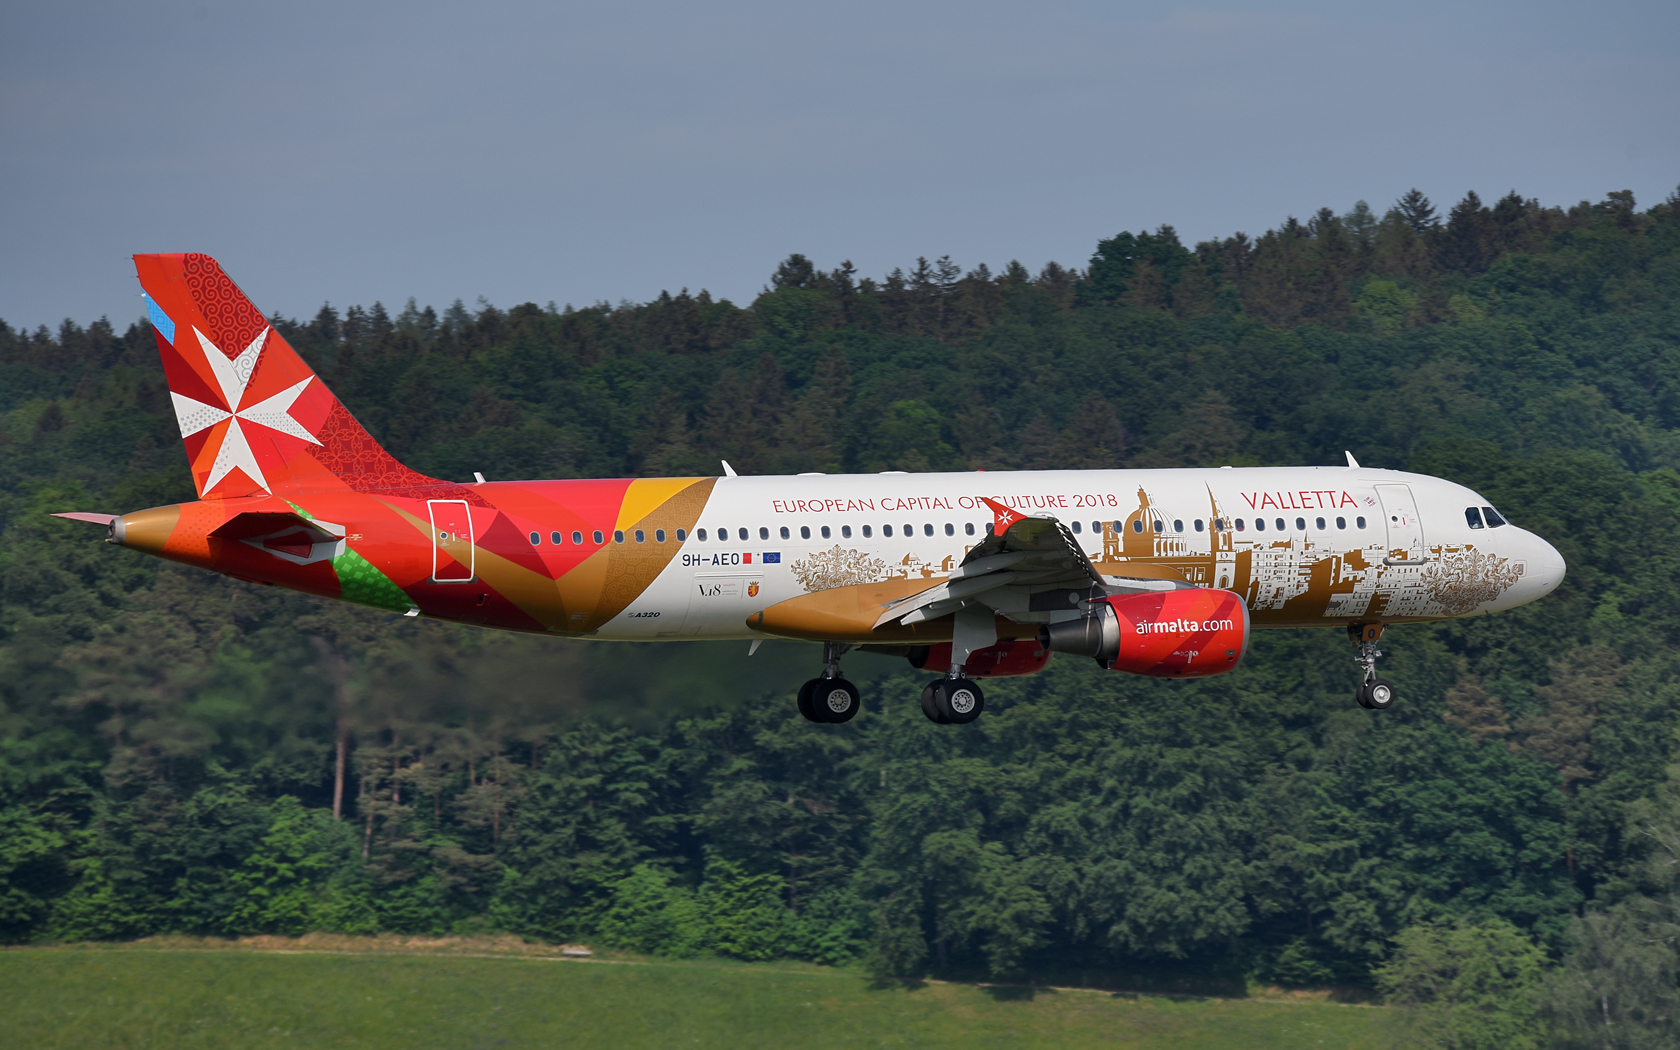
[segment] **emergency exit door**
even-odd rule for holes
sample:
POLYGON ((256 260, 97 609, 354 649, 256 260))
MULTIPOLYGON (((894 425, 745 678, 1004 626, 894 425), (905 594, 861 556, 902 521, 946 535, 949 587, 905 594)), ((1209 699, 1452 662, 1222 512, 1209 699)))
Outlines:
POLYGON ((1408 486, 1401 484, 1380 484, 1374 487, 1382 505, 1387 534, 1390 562, 1422 563, 1425 559, 1423 531, 1413 496, 1408 486))
POLYGON ((474 547, 471 516, 467 502, 463 500, 432 500, 428 502, 432 528, 433 550, 432 582, 470 582, 474 577, 474 547))

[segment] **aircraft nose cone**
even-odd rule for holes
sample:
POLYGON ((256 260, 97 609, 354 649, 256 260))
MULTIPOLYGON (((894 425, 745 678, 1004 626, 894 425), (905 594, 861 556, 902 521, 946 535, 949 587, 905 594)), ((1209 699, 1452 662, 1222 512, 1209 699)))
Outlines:
POLYGON ((1534 539, 1539 549, 1536 556, 1530 561, 1530 571, 1533 577, 1534 597, 1538 598, 1553 591, 1562 581, 1567 571, 1567 566, 1562 556, 1553 545, 1536 535, 1534 539))

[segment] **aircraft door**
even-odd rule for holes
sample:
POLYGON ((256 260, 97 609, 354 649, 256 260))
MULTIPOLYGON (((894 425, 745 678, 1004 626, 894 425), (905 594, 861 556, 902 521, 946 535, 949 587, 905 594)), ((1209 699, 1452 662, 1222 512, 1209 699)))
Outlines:
POLYGON ((1412 493, 1406 484, 1380 484, 1374 487, 1382 504, 1387 534, 1390 561, 1420 563, 1425 560, 1424 539, 1421 522, 1412 493))
POLYGON ((465 500, 429 500, 428 504, 432 527, 433 549, 433 582, 470 582, 474 577, 474 540, 469 506, 465 500))

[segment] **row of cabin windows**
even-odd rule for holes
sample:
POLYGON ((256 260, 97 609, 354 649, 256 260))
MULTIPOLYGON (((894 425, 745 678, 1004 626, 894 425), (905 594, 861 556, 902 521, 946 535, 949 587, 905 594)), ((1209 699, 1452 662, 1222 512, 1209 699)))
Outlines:
MULTIPOLYGON (((1248 523, 1240 518, 1228 523, 1225 519, 1213 519, 1211 523, 1212 531, 1219 532, 1233 527, 1238 532, 1247 531, 1248 523)), ((1149 526, 1154 533, 1164 533, 1168 531, 1167 522, 1163 519, 1154 519, 1149 526)), ((1184 520, 1176 519, 1171 524, 1171 532, 1182 533, 1186 530, 1184 520)), ((1198 533, 1205 531, 1209 524, 1202 519, 1195 519, 1192 524, 1194 531, 1198 533)), ((1288 524, 1285 518, 1276 518, 1273 523, 1276 531, 1287 531, 1288 524)), ((1264 532, 1267 528, 1267 520, 1258 518, 1252 522, 1254 530, 1264 532)), ((1141 519, 1132 520, 1132 530, 1136 533, 1145 532, 1145 522, 1141 519)), ((1297 517, 1294 524, 1297 531, 1307 531, 1307 518, 1297 517)), ((1325 517, 1316 517, 1314 521, 1316 530, 1325 530, 1329 527, 1325 517)), ((1347 518, 1337 516, 1334 520, 1336 529, 1345 530, 1348 526, 1347 518)), ((1094 534, 1101 533, 1105 523, 1093 520, 1090 524, 1090 531, 1094 534)), ((1355 518, 1355 528, 1364 530, 1368 524, 1363 516, 1355 518)), ((1082 532, 1082 522, 1076 521, 1071 524, 1071 531, 1077 534, 1082 532)), ((1124 530, 1124 522, 1114 521, 1111 525, 1116 533, 1124 530)))
MULTIPOLYGON (((565 537, 559 530, 549 533, 549 542, 556 546, 564 545, 565 537)), ((730 538, 730 530, 726 528, 714 529, 716 541, 727 542, 730 538)), ((746 528, 737 528, 736 533, 739 541, 750 541, 752 532, 746 528)), ((541 532, 531 531, 528 538, 533 547, 542 545, 541 532)), ((851 539, 853 535, 852 525, 843 525, 839 527, 841 538, 851 539)), ((644 543, 647 539, 646 530, 636 529, 632 534, 635 542, 644 543)), ((666 529, 655 529, 654 541, 661 544, 667 541, 666 529)), ((572 545, 582 545, 584 541, 582 531, 575 531, 570 534, 572 545)), ((976 536, 976 525, 971 522, 962 525, 963 535, 976 536)), ((936 536, 936 526, 926 522, 922 527, 923 536, 936 536)), ((698 541, 708 541, 708 529, 695 529, 694 538, 698 541)), ((819 526, 820 538, 825 539, 833 538, 831 526, 819 526)), ((812 529, 808 526, 801 526, 799 530, 800 539, 812 539, 812 529)), ((944 536, 953 536, 957 534, 956 526, 947 522, 943 527, 944 536)), ((760 527, 757 531, 759 540, 770 540, 770 528, 760 527)), ((621 530, 615 530, 612 537, 615 543, 624 543, 627 535, 621 530)), ((674 538, 680 543, 689 539, 685 529, 676 529, 674 538)), ((860 530, 863 538, 873 538, 873 526, 863 525, 860 530)), ((787 540, 792 538, 790 527, 784 526, 779 529, 780 539, 787 540)), ((902 527, 904 537, 915 536, 915 525, 907 524, 902 527)), ((592 533, 594 545, 604 544, 603 532, 597 530, 592 533)), ((894 526, 886 525, 880 529, 884 537, 894 537, 894 526)), ((990 535, 994 528, 989 522, 985 526, 985 533, 990 535)))
MULTIPOLYGON (((833 539, 832 526, 824 525, 817 528, 821 539, 833 539)), ((801 526, 798 530, 800 539, 808 540, 814 537, 811 526, 801 526)), ((840 537, 846 539, 853 538, 853 528, 850 524, 839 526, 840 537)), ((929 537, 936 536, 936 525, 925 522, 922 526, 922 534, 929 537)), ((962 525, 963 534, 967 536, 977 535, 976 524, 969 522, 962 525)), ((941 527, 945 536, 957 536, 957 527, 951 523, 946 523, 941 527)), ((793 539, 791 527, 783 526, 778 529, 780 539, 789 540, 793 539)), ((860 530, 862 538, 874 538, 874 528, 870 525, 861 525, 860 530)), ((902 536, 913 537, 917 533, 914 524, 904 524, 902 528, 902 536)), ((891 538, 895 533, 894 526, 888 524, 881 527, 882 537, 891 538)), ((758 530, 759 539, 768 541, 771 537, 769 528, 761 526, 758 530)), ((717 529, 716 534, 718 541, 728 541, 729 529, 717 529)), ((745 541, 750 538, 749 529, 737 529, 739 539, 745 541)), ((697 540, 703 541, 707 540, 707 529, 698 529, 695 535, 697 540)), ((985 527, 986 534, 992 534, 992 525, 988 522, 985 527)))
MULTIPOLYGON (((1239 518, 1228 524, 1224 519, 1212 519, 1211 526, 1215 533, 1230 527, 1241 533, 1247 530, 1245 519, 1239 518)), ((1481 529, 1484 515, 1472 506, 1465 511, 1472 529, 1481 529)), ((1490 507, 1483 507, 1488 527, 1497 527, 1507 523, 1490 507)), ((1165 519, 1154 519, 1151 523, 1152 532, 1167 532, 1165 519)), ((549 534, 551 545, 564 545, 564 534, 558 530, 549 534)), ((730 529, 715 529, 716 541, 727 542, 730 538, 730 529)), ((922 529, 923 536, 933 537, 936 533, 934 524, 924 522, 922 529)), ((850 539, 853 535, 852 525, 843 525, 839 527, 841 538, 850 539)), ((832 527, 825 525, 818 528, 821 539, 832 539, 832 527)), ((654 542, 667 543, 666 529, 655 529, 654 542)), ((1253 519, 1253 528, 1261 533, 1267 530, 1266 519, 1253 519)), ((635 543, 646 543, 646 530, 636 529, 633 533, 635 543)), ((532 530, 528 538, 534 547, 542 544, 542 535, 532 530)), ((812 539, 812 527, 800 526, 799 539, 812 539)), ((970 522, 963 525, 963 535, 976 536, 976 525, 970 522)), ((583 532, 571 532, 572 545, 584 545, 583 532)), ((746 528, 737 528, 738 540, 749 541, 752 533, 746 528)), ((1194 519, 1193 530, 1200 533, 1208 526, 1204 519, 1194 519)), ((1349 526, 1346 517, 1335 517, 1335 527, 1343 531, 1349 526)), ((1184 520, 1173 520, 1172 531, 1179 534, 1185 531, 1184 520)), ((708 529, 695 530, 694 539, 704 542, 708 540, 708 529)), ((1105 525, 1100 521, 1092 521, 1089 528, 1094 535, 1100 533, 1105 525)), ((1287 531, 1287 521, 1278 517, 1274 522, 1275 531, 1287 531)), ((943 525, 944 536, 956 536, 956 528, 951 522, 943 525)), ((676 529, 674 538, 680 543, 689 539, 685 529, 676 529)), ((603 533, 597 530, 592 533, 593 544, 600 545, 605 542, 603 533)), ((623 530, 614 530, 614 543, 624 543, 627 537, 623 530)), ((861 534, 864 539, 873 538, 872 525, 862 525, 861 534)), ((881 529, 884 538, 894 537, 894 526, 885 524, 881 529)), ((792 540, 790 527, 784 526, 779 529, 780 539, 792 540)), ((769 540, 771 536, 769 527, 759 527, 758 539, 769 540)), ((1318 516, 1314 526, 1321 531, 1328 528, 1327 519, 1318 516)), ((1355 517, 1355 528, 1362 530, 1368 527, 1366 518, 1355 517)), ((902 535, 910 537, 915 535, 915 525, 905 524, 902 535)), ((1070 530, 1077 535, 1083 531, 1083 522, 1073 521, 1070 530)), ((1144 532, 1143 519, 1132 521, 1133 532, 1144 532)), ((1296 518, 1295 530, 1306 531, 1306 518, 1296 518)), ((1124 530, 1123 522, 1115 521, 1111 524, 1116 532, 1124 530)), ((989 536, 993 530, 992 523, 986 523, 985 531, 989 536)))

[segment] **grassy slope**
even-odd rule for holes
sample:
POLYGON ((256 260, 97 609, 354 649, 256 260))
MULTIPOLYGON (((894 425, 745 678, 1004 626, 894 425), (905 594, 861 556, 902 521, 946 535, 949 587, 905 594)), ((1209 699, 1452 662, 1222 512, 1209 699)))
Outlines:
POLYGON ((920 1047, 1007 1048, 1111 1046, 1189 1050, 1375 1046, 1390 1014, 1384 1010, 1327 1004, 1133 997, 1088 991, 998 988, 945 984, 879 986, 854 973, 705 962, 632 964, 405 954, 343 955, 42 948, 0 952, 0 1029, 9 1048, 369 1047, 424 1048, 572 1046, 635 1047, 920 1047))

